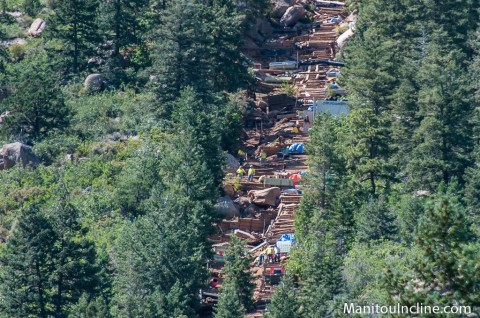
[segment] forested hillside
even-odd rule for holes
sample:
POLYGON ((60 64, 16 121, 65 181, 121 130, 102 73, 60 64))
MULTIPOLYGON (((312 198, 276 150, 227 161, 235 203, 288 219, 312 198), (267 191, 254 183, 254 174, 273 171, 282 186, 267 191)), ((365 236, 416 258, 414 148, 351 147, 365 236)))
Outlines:
POLYGON ((70 1, 1 1, 1 39, 7 43, 1 49, 0 143, 21 142, 31 146, 41 165, 24 169, 20 165, 0 172, 0 238, 2 245, 0 256, 0 317, 194 317, 199 304, 198 293, 208 279, 206 264, 212 253, 206 237, 214 231, 212 223, 218 217, 212 208, 219 195, 224 151, 235 149, 242 128, 241 113, 245 106, 241 90, 249 87, 251 78, 239 49, 241 37, 251 18, 262 13, 263 1, 248 1, 241 8, 231 1, 122 1, 70 1), (47 25, 41 34, 25 38, 28 27, 38 17, 47 25), (84 82, 93 73, 93 80, 84 82))
MULTIPOLYGON (((225 153, 236 155, 247 135, 243 127, 262 110, 253 97, 265 88, 245 49, 245 40, 261 17, 290 35, 315 30, 315 1, 219 0, 0 0, 0 144, 23 157, 14 159, 3 149, 0 173, 0 318, 180 318, 206 316, 237 318, 255 310, 252 281, 248 269, 254 258, 245 251, 245 244, 233 235, 225 254, 224 279, 216 310, 202 313, 199 292, 208 286, 214 257, 211 238, 218 234, 222 217, 215 208, 218 198, 225 195, 225 153), (305 11, 302 28, 280 26, 273 17, 280 1, 288 6, 299 2, 305 11)), ((307 173, 303 180, 303 197, 295 218, 295 244, 286 262, 286 272, 266 309, 265 318, 388 317, 384 315, 359 315, 344 313, 344 304, 471 306, 472 315, 423 314, 417 317, 479 317, 480 307, 480 111, 477 93, 480 88, 480 0, 351 0, 346 3, 344 16, 357 15, 353 38, 335 56, 343 64, 338 83, 347 93, 349 113, 342 116, 318 115, 309 133, 307 173)), ((287 82, 274 89, 300 104, 295 86, 287 82)))
MULTIPOLYGON (((478 12, 480 5, 479 1, 393 1, 367 0, 350 4, 352 9, 359 9, 354 37, 339 57, 346 63, 339 82, 348 87, 350 115, 340 118, 325 116, 318 120, 311 134, 308 188, 296 219, 299 247, 292 262, 292 269, 300 278, 300 291, 297 296, 301 304, 301 317, 343 317, 343 302, 359 304, 412 305, 416 303, 446 305, 470 305, 476 318, 480 308, 480 275, 479 217, 480 180, 478 82, 478 12)), ((426 314, 419 317, 436 317, 440 315, 426 314)))

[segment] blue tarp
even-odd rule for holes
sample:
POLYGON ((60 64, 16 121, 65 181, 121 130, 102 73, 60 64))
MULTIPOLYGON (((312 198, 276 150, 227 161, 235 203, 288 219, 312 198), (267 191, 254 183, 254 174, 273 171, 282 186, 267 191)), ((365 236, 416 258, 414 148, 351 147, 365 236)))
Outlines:
POLYGON ((304 149, 304 144, 302 143, 296 143, 292 144, 289 148, 290 153, 291 152, 295 152, 302 153, 304 149))
POLYGON ((332 76, 336 76, 340 75, 340 71, 329 71, 331 72, 327 72, 326 74, 332 76))
POLYGON ((341 22, 343 19, 340 17, 334 17, 330 19, 330 22, 341 22))
POLYGON ((279 241, 283 241, 281 242, 286 241, 295 242, 295 234, 283 234, 278 240, 279 241))

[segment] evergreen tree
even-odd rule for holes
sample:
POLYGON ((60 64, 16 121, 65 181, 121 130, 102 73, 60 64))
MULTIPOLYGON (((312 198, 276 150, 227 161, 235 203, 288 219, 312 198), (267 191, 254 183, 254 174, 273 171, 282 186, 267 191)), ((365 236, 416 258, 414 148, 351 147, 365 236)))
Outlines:
POLYGON ((186 92, 178 102, 183 112, 175 117, 176 121, 173 126, 175 133, 168 142, 159 148, 162 158, 158 165, 160 178, 147 205, 147 214, 136 220, 122 236, 116 251, 116 260, 118 271, 115 281, 115 305, 114 316, 119 317, 144 316, 155 317, 170 317, 172 312, 189 317, 193 316, 198 303, 198 292, 204 285, 208 277, 206 266, 207 261, 211 256, 211 247, 207 240, 208 235, 213 233, 212 223, 215 218, 214 203, 218 195, 218 184, 217 176, 222 158, 218 141, 218 133, 212 130, 212 118, 202 111, 205 106, 197 102, 191 92, 186 92))
POLYGON ((7 317, 17 318, 26 317, 32 317, 46 318, 52 315, 53 285, 51 275, 55 267, 54 262, 55 254, 54 247, 57 240, 57 235, 51 223, 40 211, 35 205, 23 212, 10 240, 5 244, 1 255, 0 278, 0 300, 0 311, 7 317))
POLYGON ((357 232, 356 234, 356 238, 359 242, 363 242, 367 243, 373 241, 391 239, 395 238, 397 231, 396 232, 395 215, 384 198, 381 197, 376 199, 370 198, 368 202, 362 206, 359 212, 355 215, 357 232))
POLYGON ((334 228, 329 231, 318 225, 313 227, 311 232, 312 238, 303 243, 301 247, 305 252, 303 269, 301 273, 301 292, 299 296, 299 301, 302 308, 302 316, 307 318, 328 317, 333 309, 333 303, 335 296, 341 293, 343 288, 343 283, 341 274, 341 265, 345 251, 344 240, 340 237, 336 238, 334 228))
POLYGON ((67 318, 111 318, 108 305, 104 298, 101 296, 97 298, 89 299, 92 298, 84 294, 80 299, 78 303, 72 308, 71 312, 67 318))
POLYGON ((47 30, 47 37, 51 40, 60 41, 54 59, 59 63, 62 70, 66 75, 79 75, 85 68, 88 60, 92 55, 94 46, 99 44, 99 36, 97 31, 96 16, 97 9, 99 2, 96 0, 68 0, 64 1, 60 1, 56 4, 55 13, 47 22, 49 26, 47 30))
POLYGON ((245 317, 245 310, 240 300, 235 284, 231 280, 227 278, 222 286, 220 295, 218 301, 218 303, 214 310, 214 318, 241 318, 245 317))
MULTIPOLYGON (((236 91, 245 79, 247 73, 239 52, 238 31, 238 17, 232 12, 231 5, 227 2, 214 2, 212 6, 202 1, 179 0, 167 3, 166 8, 161 14, 160 19, 162 27, 154 34, 155 44, 152 55, 154 79, 152 85, 163 108, 165 102, 171 102, 179 97, 181 91, 189 86, 194 88, 199 98, 205 101, 210 100, 213 94, 222 90, 236 91)), ((171 110, 167 107, 164 111, 169 116, 171 110)))
POLYGON ((227 250, 225 254, 225 264, 223 272, 227 277, 228 284, 232 284, 235 289, 241 304, 247 311, 253 308, 253 293, 254 285, 252 282, 252 276, 249 270, 250 259, 245 250, 244 243, 233 234, 227 250))
POLYGON ((458 201, 455 195, 449 191, 443 195, 441 188, 438 197, 428 205, 424 216, 421 220, 417 234, 417 242, 420 252, 418 256, 411 260, 410 270, 403 273, 392 271, 387 272, 386 286, 392 297, 392 301, 396 303, 400 300, 401 305, 413 305, 417 303, 441 305, 447 305, 474 306, 473 311, 480 305, 480 280, 479 273, 474 264, 478 263, 478 248, 477 239, 471 231, 464 207, 458 201))
POLYGON ((299 317, 299 307, 296 296, 293 281, 291 276, 287 274, 283 278, 272 297, 271 302, 268 306, 267 318, 294 318, 299 317))
POLYGON ((32 17, 35 17, 40 10, 42 6, 39 0, 24 0, 23 4, 23 8, 25 13, 32 17))
POLYGON ((307 176, 303 182, 307 185, 304 194, 301 206, 296 213, 296 235, 299 240, 308 233, 308 228, 311 224, 311 220, 314 214, 316 209, 335 209, 335 199, 345 184, 346 168, 346 164, 344 156, 342 152, 342 140, 344 133, 345 123, 344 119, 339 120, 326 115, 318 115, 315 124, 310 133, 310 141, 307 145, 307 150, 309 154, 309 170, 307 176))
POLYGON ((25 142, 30 142, 44 138, 50 132, 63 129, 68 125, 70 112, 64 101, 64 97, 58 85, 56 74, 49 67, 43 54, 38 53, 27 58, 10 70, 8 78, 10 84, 13 88, 13 94, 4 101, 0 107, 0 112, 10 111, 12 115, 1 125, 2 134, 7 138, 19 139, 25 142))
POLYGON ((413 150, 411 159, 407 167, 409 178, 408 182, 414 190, 422 189, 433 190, 442 182, 448 183, 453 179, 463 180, 464 171, 471 163, 469 155, 472 150, 472 128, 468 120, 472 115, 472 107, 470 90, 465 72, 461 64, 465 56, 459 51, 445 43, 447 39, 439 34, 437 38, 433 38, 424 60, 420 75, 422 86, 419 92, 419 116, 421 116, 421 122, 413 137, 416 144, 413 150))
POLYGON ((83 295, 96 295, 99 291, 100 280, 95 248, 94 244, 90 240, 86 239, 87 230, 81 226, 78 220, 78 212, 68 201, 68 197, 61 193, 60 202, 50 212, 52 215, 54 228, 58 238, 54 248, 55 255, 54 264, 54 270, 51 275, 54 291, 52 298, 53 306, 54 304, 53 315, 57 318, 68 317, 74 307, 83 295))
POLYGON ((113 0, 100 3, 98 19, 98 23, 106 42, 112 41, 112 51, 107 54, 103 71, 110 80, 117 83, 125 79, 126 74, 124 69, 129 66, 137 66, 136 69, 142 65, 135 65, 139 55, 146 55, 146 47, 142 44, 142 40, 147 32, 145 23, 146 11, 148 7, 149 1, 145 0, 113 0))

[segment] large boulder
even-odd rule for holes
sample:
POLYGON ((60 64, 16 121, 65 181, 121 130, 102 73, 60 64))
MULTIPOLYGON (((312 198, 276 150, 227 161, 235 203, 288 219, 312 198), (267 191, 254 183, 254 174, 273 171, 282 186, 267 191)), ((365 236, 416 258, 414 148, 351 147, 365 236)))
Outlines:
POLYGON ((1 155, 0 169, 7 169, 11 168, 17 164, 17 163, 21 163, 22 167, 24 168, 28 166, 37 166, 40 161, 34 153, 32 147, 26 145, 19 142, 7 144, 2 147, 1 155))
POLYGON ((252 39, 257 41, 262 42, 264 41, 265 37, 267 37, 273 33, 273 28, 269 21, 265 18, 257 18, 255 23, 250 29, 247 34, 252 39))
POLYGON ((337 46, 341 49, 343 48, 351 37, 353 37, 354 33, 352 29, 348 29, 347 31, 340 35, 337 39, 337 46))
POLYGON ((230 173, 235 173, 240 166, 240 164, 238 160, 232 155, 230 154, 226 154, 225 157, 225 162, 226 166, 225 168, 225 172, 230 173))
POLYGON ((290 5, 284 0, 277 0, 272 11, 272 16, 279 19, 283 16, 288 9, 290 5))
POLYGON ((307 11, 306 11, 304 7, 300 5, 296 5, 287 9, 287 10, 279 22, 285 26, 290 27, 294 25, 305 16, 307 11))
POLYGON ((263 150, 267 155, 269 157, 275 155, 279 152, 284 148, 284 144, 281 143, 277 141, 276 141, 258 147, 255 153, 255 155, 259 156, 263 150))
POLYGON ((262 190, 252 190, 248 192, 248 196, 250 197, 252 203, 253 203, 260 206, 276 206, 279 204, 281 192, 281 189, 277 187, 271 187, 273 188, 269 188, 262 190))
POLYGON ((34 20, 30 27, 28 31, 28 35, 31 36, 36 37, 41 35, 41 34, 44 30, 46 26, 46 22, 42 19, 38 18, 34 20))
POLYGON ((240 213, 238 209, 235 205, 233 201, 228 196, 224 196, 219 199, 216 204, 215 207, 218 213, 227 218, 232 218, 236 216, 240 216, 240 213))
POLYGON ((95 91, 99 91, 104 89, 106 85, 106 78, 102 75, 98 73, 96 73, 88 75, 84 82, 84 87, 86 90, 95 91))

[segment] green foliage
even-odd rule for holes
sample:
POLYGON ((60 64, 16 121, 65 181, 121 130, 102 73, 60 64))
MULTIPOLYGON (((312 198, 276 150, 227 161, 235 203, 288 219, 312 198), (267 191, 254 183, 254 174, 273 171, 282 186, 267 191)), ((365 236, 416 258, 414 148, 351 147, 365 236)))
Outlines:
POLYGON ((15 45, 11 45, 8 49, 12 59, 15 61, 19 61, 24 58, 26 52, 26 48, 25 45, 21 44, 13 44, 15 45))
MULTIPOLYGON (((254 285, 252 282, 252 277, 249 271, 249 264, 251 260, 245 249, 244 244, 241 240, 234 235, 233 234, 231 240, 225 255, 225 264, 223 272, 227 277, 224 283, 226 285, 232 285, 227 288, 234 288, 239 301, 242 307, 248 310, 253 309, 253 293, 254 285)), ((234 296, 231 294, 224 297, 228 298, 224 301, 233 301, 229 298, 234 296)))
POLYGON ((25 317, 29 316, 44 317, 67 317, 83 292, 93 296, 98 291, 99 283, 99 269, 96 263, 96 253, 93 243, 84 237, 85 233, 78 222, 78 216, 75 209, 65 201, 63 201, 47 212, 36 204, 25 210, 13 232, 12 237, 5 246, 1 257, 2 267, 1 274, 2 278, 1 291, 2 301, 1 306, 3 312, 8 313, 10 317, 25 317))
POLYGON ((99 2, 96 0, 86 0, 82 1, 76 0, 68 0, 55 3, 55 14, 48 19, 47 23, 49 26, 46 31, 47 38, 53 41, 59 41, 59 43, 53 51, 55 61, 65 75, 76 75, 85 70, 88 58, 93 51, 94 46, 98 43, 99 37, 97 31, 96 18, 96 10, 99 2))
POLYGON ((474 305, 473 312, 479 303, 480 294, 478 288, 479 276, 474 264, 478 261, 478 244, 469 227, 465 210, 451 191, 440 195, 428 204, 424 217, 421 219, 418 231, 416 235, 420 254, 409 260, 409 270, 405 272, 390 271, 386 281, 388 290, 391 296, 403 305, 410 305, 416 303, 430 303, 438 305, 474 305))
POLYGON ((228 281, 223 284, 219 298, 218 303, 214 310, 215 311, 214 318, 243 318, 245 315, 245 310, 240 300, 237 290, 235 286, 232 282, 228 281))
POLYGON ((170 114, 172 105, 162 105, 177 98, 182 90, 189 86, 195 89, 201 99, 206 100, 214 93, 224 90, 234 92, 245 83, 247 76, 247 68, 242 65, 242 60, 239 50, 239 42, 240 31, 238 26, 241 21, 232 9, 232 4, 228 2, 216 1, 210 6, 200 1, 193 1, 181 0, 170 2, 167 6, 160 19, 163 26, 155 32, 156 41, 152 56, 154 81, 152 85, 166 114, 170 114))
POLYGON ((396 236, 395 216, 384 198, 382 197, 376 199, 370 198, 368 202, 363 205, 360 210, 355 216, 356 220, 356 229, 357 227, 356 239, 360 242, 368 242, 380 240, 386 240, 395 238, 396 236))
POLYGON ((125 92, 106 93, 91 95, 81 95, 76 97, 70 98, 67 102, 69 106, 75 113, 72 119, 72 131, 82 139, 93 140, 108 136, 113 139, 118 139, 130 135, 135 135, 148 132, 157 122, 154 110, 151 104, 151 96, 147 94, 136 94, 132 91, 125 92))
POLYGON ((150 1, 144 0, 127 1, 125 0, 115 0, 100 3, 99 14, 97 18, 99 27, 102 32, 105 41, 112 41, 111 48, 113 52, 105 57, 105 65, 101 66, 102 73, 106 75, 113 84, 119 84, 127 81, 127 74, 125 68, 129 66, 134 66, 136 70, 147 65, 148 62, 141 58, 130 57, 136 52, 137 57, 146 54, 146 47, 142 43, 142 39, 145 38, 146 32, 145 14, 150 1))
POLYGON ((39 0, 24 0, 23 3, 23 9, 25 13, 32 17, 35 17, 42 7, 42 6, 39 0))
POLYGON ((50 133, 54 131, 61 131, 68 125, 70 113, 69 108, 65 105, 63 92, 59 89, 55 73, 48 65, 45 54, 38 53, 28 57, 21 62, 14 65, 9 71, 8 79, 13 91, 12 95, 5 100, 0 107, 0 112, 9 111, 13 114, 1 125, 1 130, 4 140, 22 140, 29 142, 40 140, 44 138, 50 133))
POLYGON ((299 307, 296 296, 293 281, 291 276, 287 274, 283 278, 272 297, 271 302, 268 306, 268 311, 266 315, 267 318, 294 318, 299 317, 299 307))

